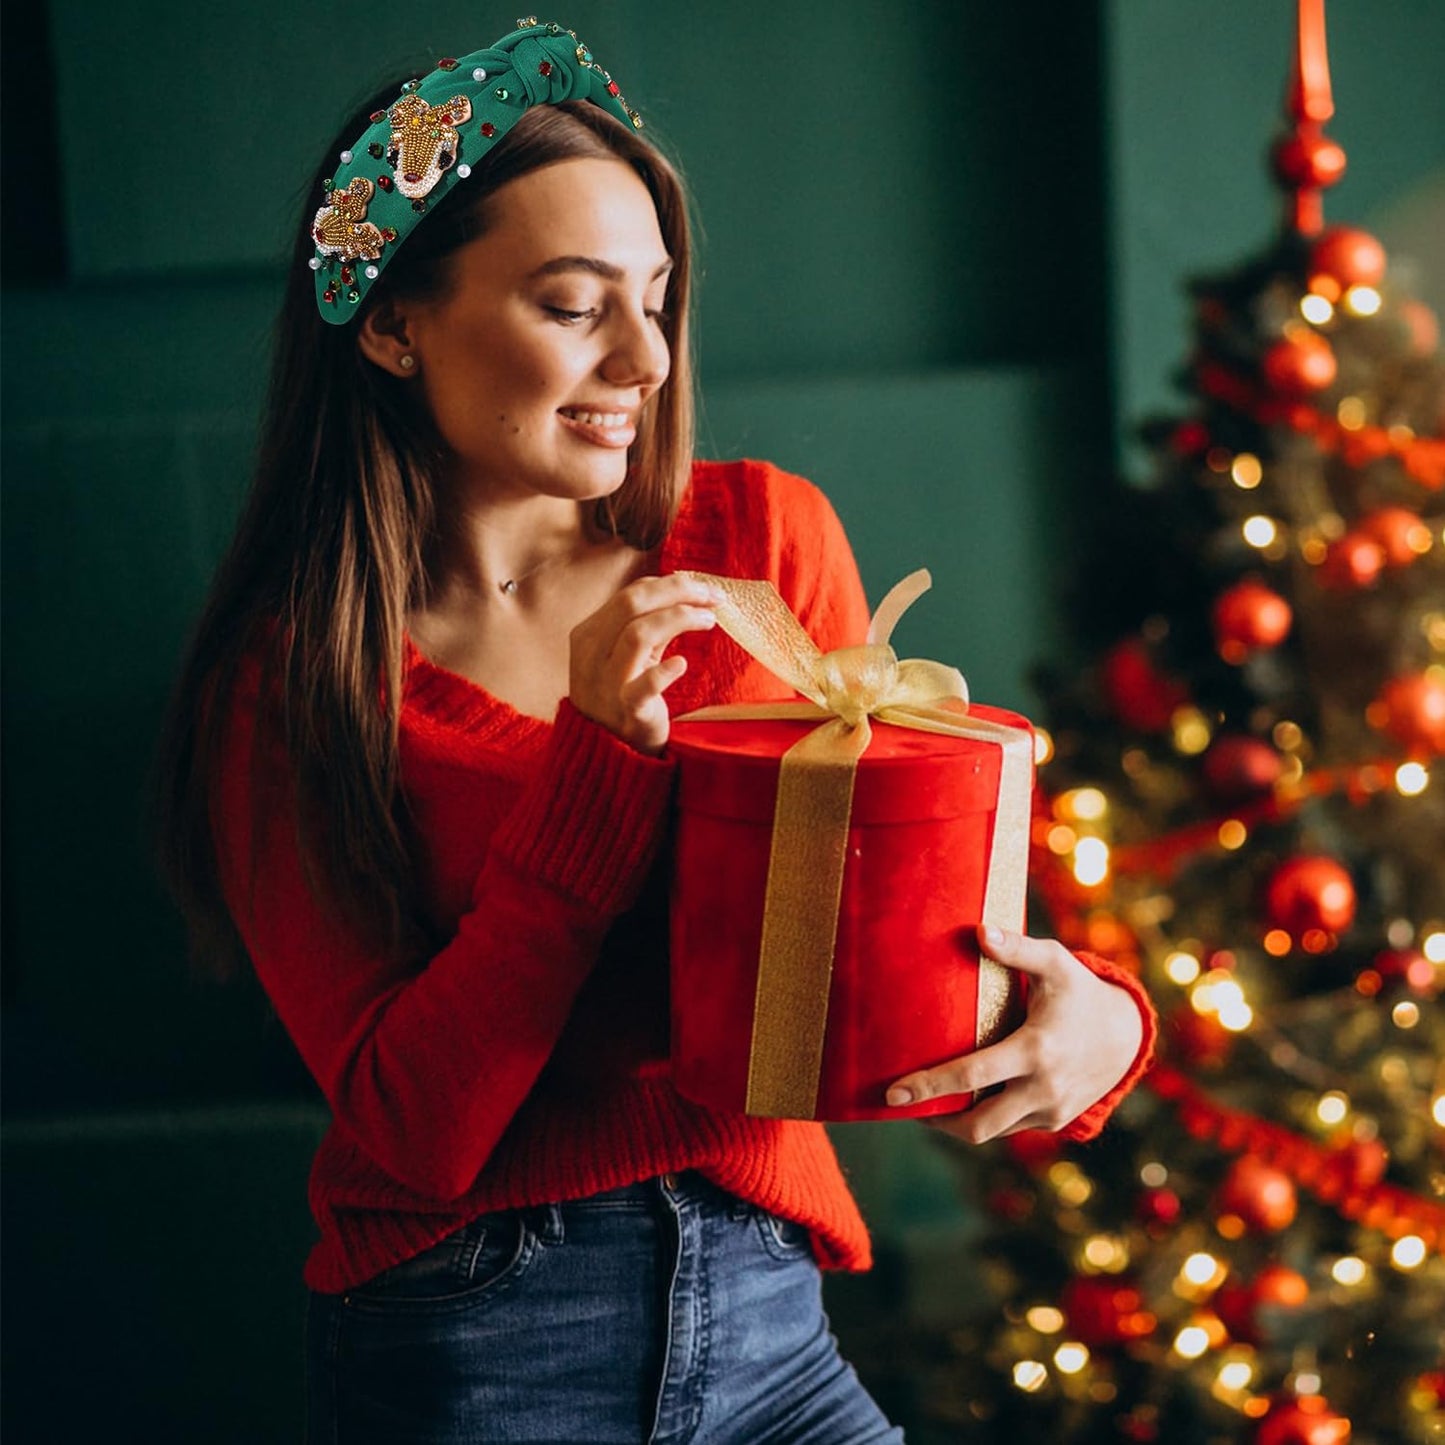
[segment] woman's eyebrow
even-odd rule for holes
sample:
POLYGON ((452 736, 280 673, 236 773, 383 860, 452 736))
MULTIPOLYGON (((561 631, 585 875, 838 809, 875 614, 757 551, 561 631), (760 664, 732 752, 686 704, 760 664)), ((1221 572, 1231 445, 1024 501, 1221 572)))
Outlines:
MULTIPOLYGON (((599 258, 577 255, 556 257, 544 263, 531 273, 528 279, 532 279, 575 271, 581 271, 597 275, 612 282, 622 282, 625 278, 625 273, 621 268, 599 258)), ((669 272, 673 267, 673 259, 667 258, 654 272, 651 279, 656 280, 669 272)))

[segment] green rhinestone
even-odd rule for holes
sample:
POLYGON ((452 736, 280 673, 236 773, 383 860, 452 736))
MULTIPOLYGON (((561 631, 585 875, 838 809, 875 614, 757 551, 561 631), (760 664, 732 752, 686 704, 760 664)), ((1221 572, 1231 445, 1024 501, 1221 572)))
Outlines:
POLYGON ((550 36, 557 36, 562 32, 559 23, 553 22, 547 25, 547 31, 550 36))
POLYGON ((504 101, 509 100, 509 91, 504 87, 498 87, 494 92, 497 99, 504 101))
POLYGON ((329 192, 334 186, 334 182, 333 178, 327 177, 322 180, 323 189, 329 192))
POLYGON ((380 159, 384 154, 384 147, 378 142, 373 142, 368 147, 368 152, 373 158, 380 159))
POLYGON ((589 49, 584 45, 579 45, 576 50, 576 58, 582 64, 587 65, 592 63, 593 57, 589 49))
POLYGON ((359 290, 354 287, 347 291, 347 298, 350 303, 355 304, 361 299, 359 290))

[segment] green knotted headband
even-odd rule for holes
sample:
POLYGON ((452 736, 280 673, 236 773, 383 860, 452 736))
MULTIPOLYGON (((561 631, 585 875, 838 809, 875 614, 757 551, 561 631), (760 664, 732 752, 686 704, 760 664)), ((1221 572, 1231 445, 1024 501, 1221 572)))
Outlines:
POLYGON ((327 322, 344 325, 399 246, 451 187, 465 183, 473 166, 531 105, 586 99, 634 128, 641 129, 641 117, 627 105, 614 81, 573 31, 529 17, 492 46, 459 59, 446 57, 429 75, 406 83, 397 102, 370 115, 371 124, 349 149, 342 151, 333 177, 325 182, 327 198, 310 225, 317 252, 309 264, 315 272, 318 309, 327 322))

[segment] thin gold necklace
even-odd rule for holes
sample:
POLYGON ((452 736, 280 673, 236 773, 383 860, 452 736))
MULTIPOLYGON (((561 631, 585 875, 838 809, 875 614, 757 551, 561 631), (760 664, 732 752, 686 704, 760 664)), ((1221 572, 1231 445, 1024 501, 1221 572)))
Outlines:
POLYGON ((571 547, 544 559, 526 571, 515 576, 497 582, 498 591, 505 597, 514 597, 520 586, 544 570, 558 563, 574 557, 593 544, 593 539, 585 537, 571 547))

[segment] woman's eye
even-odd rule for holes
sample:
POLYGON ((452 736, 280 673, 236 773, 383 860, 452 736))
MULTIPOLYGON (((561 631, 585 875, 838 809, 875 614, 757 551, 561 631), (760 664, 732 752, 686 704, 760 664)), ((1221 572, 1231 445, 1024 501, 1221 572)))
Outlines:
POLYGON ((561 324, 566 325, 575 325, 581 322, 595 317, 597 313, 595 309, 575 310, 553 306, 547 306, 543 308, 561 324))
POLYGON ((666 309, 651 309, 646 312, 647 317, 658 325, 662 325, 666 324, 669 314, 666 309))

